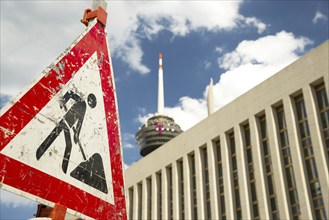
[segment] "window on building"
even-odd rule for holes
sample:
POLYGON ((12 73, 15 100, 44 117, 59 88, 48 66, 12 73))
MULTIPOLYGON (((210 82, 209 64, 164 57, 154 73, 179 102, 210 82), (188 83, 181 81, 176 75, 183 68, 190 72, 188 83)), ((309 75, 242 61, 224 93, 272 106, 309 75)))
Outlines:
POLYGON ((143 194, 142 189, 142 183, 138 183, 137 185, 138 201, 138 205, 137 216, 139 217, 136 217, 140 220, 142 219, 142 192, 143 194))
POLYGON ((232 167, 233 181, 234 190, 235 202, 236 213, 237 219, 242 219, 242 215, 240 198, 239 191, 238 175, 237 162, 236 146, 235 143, 234 134, 233 132, 228 135, 229 141, 230 155, 232 167))
POLYGON ((279 137, 279 145, 281 152, 281 156, 283 157, 284 167, 284 171, 288 186, 289 198, 290 202, 290 206, 292 213, 294 219, 298 219, 301 213, 300 210, 298 197, 297 190, 294 173, 292 161, 290 152, 290 148, 286 123, 283 105, 280 106, 276 108, 277 122, 279 137))
POLYGON ((194 154, 190 154, 189 156, 191 168, 192 190, 192 217, 193 219, 197 219, 198 218, 197 205, 197 197, 196 180, 196 173, 195 160, 195 156, 194 154))
POLYGON ((147 189, 147 218, 150 219, 152 218, 152 178, 150 177, 146 179, 147 189))
POLYGON ((168 205, 169 205, 168 209, 169 213, 168 212, 169 216, 168 214, 169 219, 173 219, 173 183, 172 172, 172 168, 170 165, 168 168, 167 166, 167 171, 168 179, 167 177, 168 191, 168 205))
POLYGON ((327 219, 324 206, 321 188, 319 180, 317 168, 314 156, 312 143, 309 128, 307 115, 304 100, 303 95, 298 95, 300 96, 295 97, 295 103, 297 114, 298 127, 299 131, 300 139, 303 155, 303 157, 306 168, 308 179, 309 189, 311 192, 313 202, 313 206, 315 211, 316 219, 327 219))
POLYGON ((202 154, 203 158, 204 179, 205 194, 205 198, 206 214, 205 212, 206 219, 211 219, 211 210, 210 193, 210 189, 209 174, 208 157, 207 152, 207 148, 205 147, 201 149, 202 154))
POLYGON ((179 192, 180 200, 179 198, 180 206, 180 217, 181 219, 185 219, 185 210, 184 193, 184 178, 183 161, 181 160, 179 161, 178 162, 179 179, 179 192))
POLYGON ((252 201, 251 200, 252 206, 252 211, 253 209, 252 215, 252 219, 259 219, 259 215, 258 204, 256 189, 256 181, 254 173, 254 167, 252 155, 252 148, 250 138, 250 128, 248 123, 247 125, 243 126, 244 136, 244 149, 246 150, 247 160, 247 167, 249 175, 249 181, 251 193, 251 197, 252 201))
POLYGON ((129 219, 133 219, 133 211, 134 209, 133 210, 134 206, 133 208, 134 203, 133 205, 134 201, 134 191, 132 186, 131 189, 130 187, 128 191, 129 201, 129 219))
POLYGON ((226 220, 225 201, 224 187, 223 172, 222 163, 221 150, 220 143, 219 139, 214 141, 215 146, 216 150, 217 169, 217 174, 219 186, 219 206, 220 204, 219 211, 220 209, 219 218, 225 220, 226 220))
POLYGON ((271 213, 273 219, 278 219, 280 218, 277 203, 276 193, 275 189, 275 185, 273 175, 272 163, 271 158, 270 150, 268 142, 268 137, 266 119, 265 115, 259 117, 260 129, 260 134, 261 146, 263 150, 262 154, 262 158, 264 162, 265 166, 266 173, 266 177, 268 189, 268 193, 270 201, 270 205, 271 213))
POLYGON ((329 103, 328 98, 325 87, 324 82, 322 82, 322 83, 316 86, 315 88, 318 106, 318 111, 319 111, 322 128, 322 130, 324 138, 324 143, 327 151, 328 159, 329 157, 329 103))

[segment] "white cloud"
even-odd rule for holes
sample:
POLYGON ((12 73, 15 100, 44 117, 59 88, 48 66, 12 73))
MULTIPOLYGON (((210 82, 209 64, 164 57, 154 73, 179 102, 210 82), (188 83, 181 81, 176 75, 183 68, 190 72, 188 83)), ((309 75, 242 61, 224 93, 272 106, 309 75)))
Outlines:
MULTIPOLYGON (((179 124, 182 130, 186 130, 191 127, 202 119, 206 117, 207 115, 206 107, 206 103, 204 99, 194 99, 186 96, 180 98, 179 102, 176 106, 172 107, 165 107, 164 112, 164 114, 169 116, 173 118, 177 124, 179 124)), ((146 114, 139 114, 137 118, 137 119, 141 124, 145 124, 147 121, 147 119, 155 115, 156 114, 150 113, 146 114)))
MULTIPOLYGON (((50 64, 77 36, 85 28, 79 21, 82 17, 84 9, 90 7, 91 3, 87 1, 66 1, 64 5, 61 1, 1 1, 1 46, 1 66, 1 90, 1 94, 14 96, 25 86, 40 74, 44 68, 50 64)), ((237 1, 109 1, 108 6, 108 24, 107 29, 109 33, 111 51, 114 56, 118 57, 128 65, 130 69, 143 74, 150 72, 149 68, 143 64, 143 52, 140 45, 143 39, 153 40, 161 30, 167 30, 175 36, 184 36, 193 31, 205 30, 210 31, 231 30, 235 28, 249 26, 255 27, 260 33, 266 25, 257 19, 243 16, 238 12, 243 0, 237 1)))
POLYGON ((136 147, 135 140, 135 135, 130 133, 124 133, 122 136, 122 142, 123 148, 130 149, 131 149, 136 147))
POLYGON ((211 67, 212 63, 210 61, 206 60, 203 62, 203 67, 206 71, 207 70, 211 67))
POLYGON ((284 67, 284 65, 267 65, 257 64, 247 63, 249 64, 244 64, 226 72, 221 75, 219 82, 214 85, 214 106, 216 110, 232 101, 236 98, 263 81, 284 67))
POLYGON ((296 37, 291 33, 282 31, 274 35, 266 36, 259 39, 255 41, 242 41, 234 51, 229 53, 225 55, 219 59, 219 63, 220 67, 226 69, 230 70, 238 67, 242 65, 251 63, 255 64, 272 65, 285 65, 298 57, 298 54, 303 51, 305 46, 311 43, 310 39, 303 37, 296 37))
POLYGON ((328 20, 327 16, 323 14, 323 13, 318 10, 317 10, 313 19, 312 20, 313 23, 315 24, 322 20, 322 21, 326 21, 328 20))
POLYGON ((181 98, 180 97, 179 103, 177 106, 173 107, 169 107, 165 108, 165 114, 173 118, 174 118, 175 121, 184 131, 191 127, 201 120, 205 118, 207 115, 206 103, 204 99, 194 99, 186 96, 181 98))
POLYGON ((150 113, 142 112, 144 113, 140 113, 136 119, 136 122, 140 122, 141 124, 145 124, 147 122, 148 118, 149 118, 155 115, 154 113, 150 113))
POLYGON ((175 36, 184 36, 193 31, 204 29, 208 31, 231 30, 240 26, 251 26, 256 28, 259 33, 265 31, 266 25, 256 18, 252 17, 245 17, 239 14, 239 8, 243 1, 150 1, 114 1, 109 3, 110 37, 111 47, 116 55, 120 57, 134 70, 144 74, 150 71, 142 62, 143 53, 140 47, 140 39, 145 38, 152 40, 160 31, 165 30, 169 31, 175 36))
POLYGON ((220 54, 225 50, 221 47, 215 47, 215 50, 214 51, 219 54, 220 54))
POLYGON ((36 206, 36 203, 31 200, 25 198, 11 193, 7 191, 0 189, 0 200, 1 204, 3 204, 7 206, 11 206, 11 207, 15 208, 19 206, 27 206, 31 207, 36 206))
POLYGON ((0 93, 7 95, 14 96, 25 86, 40 74, 44 68, 48 66, 85 28, 79 21, 82 17, 83 10, 89 5, 86 1, 67 1, 64 8, 61 1, 1 1, 1 29, 0 33, 1 45, 0 44, 1 51, 0 58, 1 62, 0 69, 1 67, 0 93))
MULTIPOLYGON (((313 43, 308 38, 295 36, 291 33, 282 31, 274 35, 265 36, 253 41, 241 41, 235 50, 225 54, 222 58, 218 58, 219 66, 227 71, 221 74, 219 82, 214 85, 214 98, 216 110, 230 102, 250 89, 263 81, 284 67, 297 59, 299 55, 305 52, 305 47, 313 43)), ((207 116, 206 95, 208 91, 208 85, 204 91, 202 99, 196 99, 189 97, 182 97, 176 107, 169 107, 165 108, 165 113, 174 118, 177 123, 185 130, 191 127, 207 116)), ((147 114, 138 116, 140 122, 145 123, 146 119, 153 114, 147 114)))
POLYGON ((298 37, 290 33, 283 31, 276 34, 263 37, 253 41, 243 41, 237 46, 235 50, 218 59, 220 67, 227 70, 225 73, 221 74, 219 82, 214 85, 214 90, 215 108, 217 109, 230 102, 250 89, 260 83, 297 59, 301 53, 305 52, 305 47, 313 43, 307 37, 298 37))
POLYGON ((241 20, 245 22, 244 23, 248 26, 251 26, 256 27, 259 34, 263 33, 267 26, 267 25, 262 22, 258 19, 254 17, 246 17, 245 19, 243 16, 241 20))

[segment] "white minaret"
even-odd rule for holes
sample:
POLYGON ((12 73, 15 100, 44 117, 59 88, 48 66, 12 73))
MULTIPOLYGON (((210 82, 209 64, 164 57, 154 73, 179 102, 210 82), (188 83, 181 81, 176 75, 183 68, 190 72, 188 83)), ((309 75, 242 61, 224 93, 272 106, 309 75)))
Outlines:
POLYGON ((207 103, 208 107, 207 105, 208 109, 208 116, 213 113, 214 109, 214 105, 213 90, 213 82, 212 78, 211 78, 208 91, 207 103))
POLYGON ((163 77, 162 60, 162 53, 160 53, 159 56, 159 62, 158 79, 158 111, 158 115, 163 115, 164 113, 164 94, 163 77))

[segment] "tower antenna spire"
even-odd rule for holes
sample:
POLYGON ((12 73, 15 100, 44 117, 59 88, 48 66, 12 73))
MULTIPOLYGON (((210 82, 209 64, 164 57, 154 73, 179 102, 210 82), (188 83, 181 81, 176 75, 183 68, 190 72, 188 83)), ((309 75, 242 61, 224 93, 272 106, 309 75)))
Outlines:
POLYGON ((164 113, 164 94, 163 77, 162 59, 162 53, 159 53, 159 62, 158 79, 158 111, 158 115, 163 115, 164 113))

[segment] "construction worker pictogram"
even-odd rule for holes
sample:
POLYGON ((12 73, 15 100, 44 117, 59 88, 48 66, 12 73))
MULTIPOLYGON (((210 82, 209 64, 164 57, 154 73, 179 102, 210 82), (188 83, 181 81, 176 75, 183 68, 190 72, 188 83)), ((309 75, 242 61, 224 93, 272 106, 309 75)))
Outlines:
MULTIPOLYGON (((86 157, 80 142, 79 141, 79 134, 81 130, 82 125, 86 110, 86 101, 82 100, 80 96, 76 94, 69 90, 64 96, 60 108, 64 108, 67 112, 63 118, 59 123, 42 143, 37 150, 36 155, 38 161, 47 150, 58 136, 64 131, 65 140, 66 144, 64 156, 62 164, 62 169, 64 173, 66 173, 72 148, 72 145, 70 129, 71 127, 74 133, 73 139, 75 144, 79 143, 80 149, 83 156, 86 161, 86 157), (67 110, 65 105, 70 98, 77 102, 67 111, 67 110), (76 124, 76 127, 73 126, 76 124)), ((92 93, 88 95, 88 105, 92 108, 96 107, 96 96, 92 93)))
POLYGON ((65 139, 65 150, 62 163, 62 169, 65 174, 67 171, 72 149, 72 143, 71 130, 74 132, 73 138, 74 144, 78 144, 84 160, 77 168, 72 171, 70 175, 75 178, 107 194, 107 188, 104 171, 101 155, 96 152, 88 161, 81 143, 79 139, 79 135, 83 124, 83 120, 86 114, 87 104, 91 108, 95 108, 97 101, 96 96, 92 93, 89 94, 87 98, 87 103, 77 94, 72 91, 67 91, 63 98, 60 102, 60 108, 64 108, 66 112, 63 118, 58 124, 50 133, 47 137, 38 148, 36 152, 36 157, 38 161, 49 148, 55 140, 63 131, 65 139), (67 110, 66 103, 72 98, 75 102, 71 108, 67 110), (92 163, 95 166, 91 166, 92 163))

